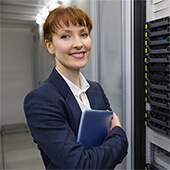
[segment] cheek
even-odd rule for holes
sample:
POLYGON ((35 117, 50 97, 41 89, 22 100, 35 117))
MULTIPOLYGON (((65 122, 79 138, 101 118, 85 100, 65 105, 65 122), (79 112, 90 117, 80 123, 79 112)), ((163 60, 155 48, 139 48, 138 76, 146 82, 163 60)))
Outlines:
POLYGON ((88 51, 89 50, 90 52, 91 48, 92 43, 90 38, 85 44, 88 51))
POLYGON ((69 52, 70 49, 68 45, 64 43, 56 43, 55 46, 56 46, 56 50, 60 53, 65 53, 69 52))

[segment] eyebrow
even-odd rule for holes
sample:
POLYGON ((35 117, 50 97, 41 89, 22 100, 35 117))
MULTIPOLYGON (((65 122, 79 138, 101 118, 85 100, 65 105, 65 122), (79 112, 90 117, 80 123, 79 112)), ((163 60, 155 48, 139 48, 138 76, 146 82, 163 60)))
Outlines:
POLYGON ((86 28, 81 29, 80 32, 87 31, 88 31, 88 28, 84 27, 86 28))
MULTIPOLYGON (((71 33, 72 31, 65 29, 62 30, 58 32, 62 34, 63 33, 71 33)), ((80 32, 87 31, 88 31, 88 28, 86 26, 84 29, 83 27, 80 31, 80 32)))
POLYGON ((66 33, 71 33, 71 31, 69 30, 62 30, 58 32, 59 34, 66 33))

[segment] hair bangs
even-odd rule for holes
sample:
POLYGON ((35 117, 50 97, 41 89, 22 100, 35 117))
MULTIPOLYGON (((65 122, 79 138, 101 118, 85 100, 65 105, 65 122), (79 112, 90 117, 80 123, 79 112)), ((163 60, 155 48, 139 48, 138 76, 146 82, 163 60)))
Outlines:
POLYGON ((55 18, 53 25, 52 23, 53 27, 53 32, 56 32, 56 29, 59 29, 63 27, 64 24, 67 27, 71 26, 69 25, 71 24, 75 26, 83 26, 87 27, 87 20, 84 19, 86 18, 82 15, 78 15, 77 13, 64 13, 64 15, 56 17, 56 20, 55 18))

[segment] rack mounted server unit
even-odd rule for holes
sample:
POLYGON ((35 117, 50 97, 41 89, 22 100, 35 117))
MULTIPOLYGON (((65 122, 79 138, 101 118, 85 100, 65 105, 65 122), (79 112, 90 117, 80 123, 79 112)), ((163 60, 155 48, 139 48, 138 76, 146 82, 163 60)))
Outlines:
POLYGON ((144 59, 145 63, 145 108, 145 112, 146 138, 146 169, 170 169, 170 16, 168 11, 170 11, 170 0, 157 0, 153 1, 147 1, 148 6, 146 18, 148 19, 145 25, 145 55, 144 59), (157 9, 157 12, 154 11, 157 9))

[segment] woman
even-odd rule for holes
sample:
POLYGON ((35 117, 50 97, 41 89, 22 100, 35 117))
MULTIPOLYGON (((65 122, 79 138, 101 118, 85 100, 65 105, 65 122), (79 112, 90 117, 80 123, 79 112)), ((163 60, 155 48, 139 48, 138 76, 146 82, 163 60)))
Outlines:
POLYGON ((95 82, 87 81, 80 72, 80 69, 86 65, 88 61, 91 49, 91 42, 90 33, 92 29, 92 23, 90 18, 85 11, 77 7, 68 6, 70 7, 59 7, 52 11, 47 18, 44 25, 44 37, 45 43, 50 54, 54 57, 56 64, 51 74, 47 80, 27 95, 24 102, 24 108, 28 124, 35 142, 36 142, 41 153, 46 169, 112 169, 123 160, 127 153, 127 138, 121 126, 119 119, 114 112, 109 133, 102 145, 85 150, 82 144, 76 142, 81 112, 87 109, 111 110, 110 105, 100 85, 95 82))

